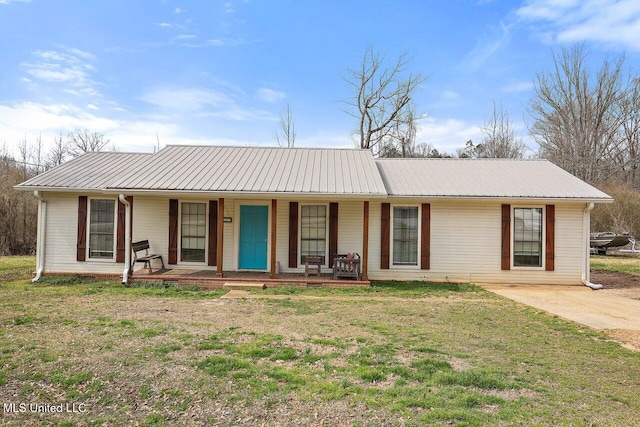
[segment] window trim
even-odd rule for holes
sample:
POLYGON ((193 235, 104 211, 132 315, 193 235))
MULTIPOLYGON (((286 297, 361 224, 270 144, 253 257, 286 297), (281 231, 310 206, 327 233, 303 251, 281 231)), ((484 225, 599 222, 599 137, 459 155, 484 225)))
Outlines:
POLYGON ((87 211, 86 234, 86 255, 85 262, 115 262, 116 258, 117 244, 118 212, 118 202, 117 198, 105 197, 91 197, 87 197, 87 211), (101 257, 91 257, 91 204, 92 200, 109 200, 114 202, 113 234, 113 245, 112 256, 111 258, 101 257))
POLYGON ((422 214, 421 204, 390 204, 389 245, 389 269, 421 270, 421 259, 422 219, 422 214), (417 243, 416 264, 394 264, 394 212, 396 207, 401 208, 416 208, 418 213, 417 218, 417 243))
POLYGON ((310 203, 299 203, 298 212, 298 247, 297 262, 299 267, 304 267, 305 264, 302 260, 302 212, 304 206, 325 206, 325 255, 324 253, 325 262, 320 266, 328 268, 329 262, 329 234, 330 212, 330 203, 310 203))
POLYGON ((512 205, 511 208, 510 242, 511 246, 510 255, 510 265, 512 269, 524 271, 528 270, 531 271, 538 271, 546 269, 546 233, 547 229, 546 218, 546 205, 512 205), (515 209, 541 209, 541 235, 540 264, 539 266, 518 266, 514 264, 515 252, 515 209))
POLYGON ((208 200, 178 199, 178 229, 177 260, 177 264, 189 266, 189 265, 196 266, 208 266, 208 250, 209 228, 208 224, 209 210, 209 204, 208 200), (199 203, 205 205, 205 233, 204 237, 205 241, 204 256, 204 261, 182 261, 182 209, 183 203, 199 203))

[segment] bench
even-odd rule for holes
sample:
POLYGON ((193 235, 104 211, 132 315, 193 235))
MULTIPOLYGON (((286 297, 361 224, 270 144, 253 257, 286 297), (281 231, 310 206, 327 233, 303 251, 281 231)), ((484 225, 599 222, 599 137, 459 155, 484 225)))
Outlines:
POLYGON ((149 248, 150 248, 148 239, 141 241, 132 243, 132 249, 134 253, 134 258, 133 262, 144 262, 143 268, 148 268, 150 275, 152 272, 151 260, 159 259, 161 263, 163 271, 165 267, 163 260, 162 255, 156 254, 149 254, 149 248), (138 257, 138 252, 142 252, 140 251, 145 251, 144 256, 138 257))
POLYGON ((335 256, 333 264, 333 280, 343 277, 353 278, 356 280, 361 280, 361 262, 359 254, 341 254, 335 256))

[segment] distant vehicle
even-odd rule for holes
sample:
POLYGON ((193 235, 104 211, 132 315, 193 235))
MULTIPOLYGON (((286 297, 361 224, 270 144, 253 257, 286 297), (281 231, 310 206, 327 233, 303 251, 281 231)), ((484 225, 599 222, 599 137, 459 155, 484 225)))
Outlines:
POLYGON ((606 255, 607 249, 610 248, 625 246, 630 242, 630 237, 629 233, 624 233, 620 234, 611 232, 590 233, 590 246, 592 251, 600 255, 606 255))

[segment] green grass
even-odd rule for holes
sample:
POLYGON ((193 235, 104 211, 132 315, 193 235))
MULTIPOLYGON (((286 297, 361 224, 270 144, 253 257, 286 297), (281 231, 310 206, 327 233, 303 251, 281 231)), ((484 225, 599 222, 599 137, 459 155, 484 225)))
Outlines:
POLYGON ((476 285, 466 284, 457 284, 427 283, 419 281, 402 282, 398 281, 372 281, 370 287, 347 288, 317 288, 311 289, 287 286, 257 291, 253 290, 250 292, 257 295, 265 294, 268 295, 295 295, 328 296, 334 295, 339 296, 367 296, 371 297, 380 296, 392 296, 406 298, 418 298, 443 295, 456 294, 464 294, 467 296, 480 293, 482 289, 476 285))
MULTIPOLYGON (((87 403, 89 410, 81 414, 47 414, 47 425, 178 425, 182 424, 255 425, 301 424, 354 425, 638 425, 640 417, 640 354, 621 347, 607 335, 512 302, 468 285, 438 285, 418 283, 375 283, 371 289, 337 290, 282 290, 289 299, 217 300, 218 293, 138 285, 126 288, 115 282, 85 282, 77 278, 57 278, 34 284, 26 276, 0 286, 0 402, 87 403), (356 296, 360 298, 296 299, 297 294, 356 296)), ((37 425, 43 422, 39 414, 24 413, 7 420, 16 425, 37 425)))
POLYGON ((640 258, 638 255, 624 254, 611 254, 604 256, 591 255, 591 269, 598 270, 612 271, 638 275, 640 275, 640 258))

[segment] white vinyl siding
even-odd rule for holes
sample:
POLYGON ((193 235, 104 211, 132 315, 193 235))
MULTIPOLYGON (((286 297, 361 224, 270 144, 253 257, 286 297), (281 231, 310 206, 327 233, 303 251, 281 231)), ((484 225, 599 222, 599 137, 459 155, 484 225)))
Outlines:
MULTIPOLYGON (((368 277, 373 280, 425 280, 434 282, 540 284, 581 284, 581 263, 583 248, 583 237, 582 226, 584 203, 557 203, 555 213, 555 271, 546 271, 539 268, 531 269, 515 268, 504 272, 501 268, 501 202, 462 200, 424 200, 431 204, 430 270, 402 269, 380 269, 381 202, 372 202, 370 212, 370 226, 369 239, 370 243, 368 277)), ((395 206, 414 204, 416 199, 393 200, 395 206)), ((502 203, 515 204, 514 201, 506 200, 502 203)))

